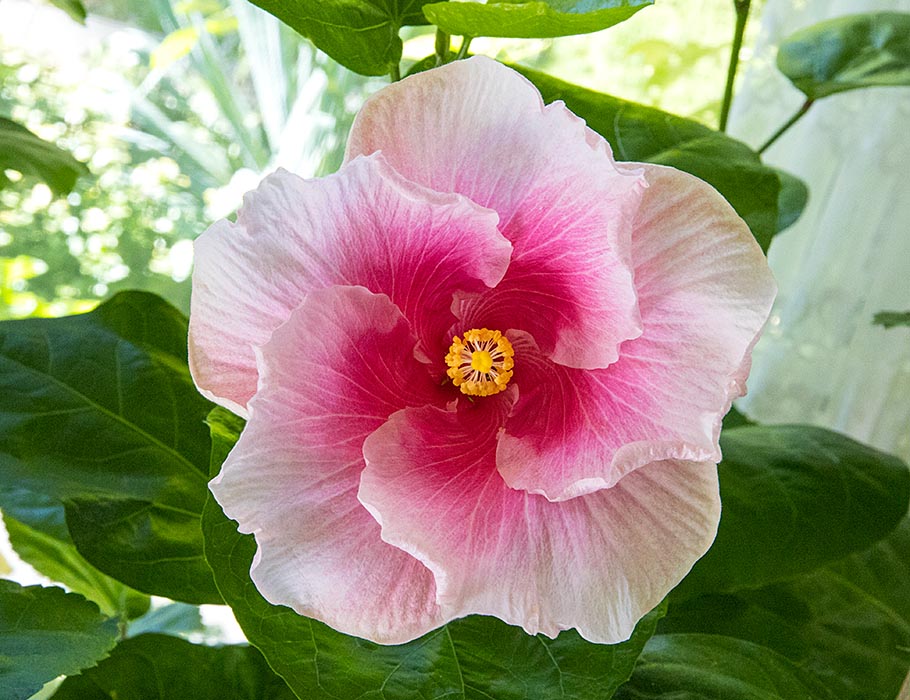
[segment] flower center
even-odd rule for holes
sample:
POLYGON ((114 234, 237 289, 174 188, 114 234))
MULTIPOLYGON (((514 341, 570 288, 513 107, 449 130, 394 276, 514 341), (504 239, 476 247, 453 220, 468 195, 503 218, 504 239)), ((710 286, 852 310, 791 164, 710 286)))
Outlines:
POLYGON ((454 337, 445 361, 449 368, 447 374, 462 393, 474 396, 489 396, 503 391, 511 378, 512 374, 514 352, 511 343, 499 332, 484 328, 470 330, 464 333, 464 338, 454 337))

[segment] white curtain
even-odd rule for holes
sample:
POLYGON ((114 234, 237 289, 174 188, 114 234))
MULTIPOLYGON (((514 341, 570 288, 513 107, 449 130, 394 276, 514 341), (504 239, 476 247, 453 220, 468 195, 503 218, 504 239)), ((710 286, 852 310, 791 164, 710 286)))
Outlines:
MULTIPOLYGON (((841 431, 910 460, 910 328, 884 329, 871 323, 874 314, 880 310, 910 311, 910 86, 859 90, 825 98, 765 153, 767 162, 801 177, 810 187, 810 202, 801 219, 773 242, 769 258, 781 290, 768 328, 755 350, 749 395, 737 405, 759 422, 808 422, 841 431)), ((795 30, 823 20, 854 13, 885 10, 910 12, 910 0, 768 0, 761 17, 761 32, 731 112, 730 134, 756 147, 803 104, 803 96, 775 69, 776 44, 795 30)))

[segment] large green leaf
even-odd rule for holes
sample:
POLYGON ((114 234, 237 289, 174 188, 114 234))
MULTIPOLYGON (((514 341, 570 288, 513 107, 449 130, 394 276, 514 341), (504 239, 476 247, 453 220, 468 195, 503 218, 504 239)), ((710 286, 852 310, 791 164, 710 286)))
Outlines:
POLYGON ((809 426, 745 426, 726 431, 720 436, 724 458, 719 468, 722 514, 717 537, 711 548, 673 593, 676 599, 706 593, 730 592, 743 588, 753 588, 813 570, 825 564, 866 548, 889 533, 906 514, 910 497, 910 473, 903 461, 834 432, 809 426))
POLYGON ((79 675, 66 679, 54 695, 55 700, 199 700, 293 700, 294 695, 283 681, 275 675, 257 650, 249 646, 233 646, 211 647, 196 645, 175 637, 157 634, 145 634, 121 642, 105 661, 79 675))
POLYGON ((910 519, 905 519, 895 531, 869 549, 846 558, 808 575, 753 591, 704 596, 671 606, 670 614, 661 623, 664 631, 713 633, 744 639, 770 647, 817 676, 842 700, 894 700, 910 665, 910 552, 910 519))
POLYGON ((630 681, 619 690, 615 697, 622 700, 834 700, 833 696, 815 678, 772 650, 746 641, 722 636, 699 634, 671 634, 652 637, 645 649, 630 681))
POLYGON ((777 66, 809 99, 816 99, 840 92, 860 88, 880 86, 910 86, 910 13, 882 12, 846 16, 819 23, 803 29, 786 38, 778 49, 777 66))
POLYGON ((0 505, 12 547, 21 558, 45 576, 96 603, 104 615, 132 618, 142 614, 149 608, 149 598, 100 572, 80 555, 70 537, 66 526, 63 506, 50 497, 20 489, 0 492, 0 505))
MULTIPOLYGON (((494 618, 474 616, 455 621, 406 645, 382 646, 338 633, 317 621, 300 616, 288 608, 269 604, 258 592, 248 576, 256 546, 252 536, 239 535, 234 522, 226 518, 215 501, 210 498, 203 517, 207 556, 220 590, 249 639, 300 698, 308 700, 366 697, 388 700, 420 698, 494 698, 498 700, 610 698, 617 687, 629 677, 640 652, 664 611, 663 605, 641 620, 629 642, 610 646, 587 643, 574 631, 564 632, 556 639, 529 635, 494 618)), ((215 409, 209 419, 213 430, 215 455, 223 456, 236 439, 238 422, 222 409, 215 409)), ((213 459, 213 470, 217 470, 221 460, 213 459)))
POLYGON ((775 170, 762 164, 758 155, 744 144, 694 121, 651 108, 585 89, 520 66, 513 66, 536 85, 547 103, 562 99, 568 107, 611 144, 615 155, 619 160, 647 162, 673 166, 691 173, 710 183, 727 199, 749 226, 759 244, 766 251, 774 234, 778 232, 780 179, 775 170))
POLYGON ((398 34, 402 26, 427 24, 421 9, 426 0, 254 0, 254 4, 267 11, 313 42, 318 48, 349 69, 365 75, 385 75, 397 68, 402 54, 402 42, 398 34))
POLYGON ((0 481, 50 496, 65 503, 68 528, 79 552, 101 571, 143 592, 195 603, 221 602, 204 559, 199 521, 206 496, 210 441, 203 419, 212 406, 196 392, 186 365, 186 320, 179 312, 154 295, 132 292, 119 294, 90 313, 58 319, 32 319, 0 323, 0 481))
POLYGON ((87 168, 65 151, 41 139, 24 127, 4 117, 0 117, 0 190, 9 182, 3 173, 7 169, 14 170, 28 176, 34 176, 45 182, 57 195, 71 191, 78 177, 88 172, 87 168))
POLYGON ((0 696, 5 700, 24 700, 40 690, 44 684, 62 674, 70 674, 92 665, 107 654, 116 643, 118 628, 116 619, 105 619, 96 606, 77 594, 67 593, 59 588, 35 586, 23 587, 11 581, 0 580, 0 696))
POLYGON ((423 11, 430 22, 449 34, 472 36, 531 38, 544 38, 596 32, 624 21, 643 8, 652 4, 654 0, 499 0, 490 0, 486 2, 441 2, 425 5, 423 11))

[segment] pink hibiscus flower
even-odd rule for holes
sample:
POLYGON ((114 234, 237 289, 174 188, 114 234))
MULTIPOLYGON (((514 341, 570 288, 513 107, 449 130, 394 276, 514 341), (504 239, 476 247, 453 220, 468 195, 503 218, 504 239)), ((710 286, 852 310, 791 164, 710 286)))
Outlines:
POLYGON ((312 181, 279 170, 246 197, 236 223, 216 222, 197 242, 190 328, 190 361, 195 382, 207 397, 249 419, 244 431, 211 487, 220 505, 259 545, 250 576, 264 597, 349 633, 382 643, 404 643, 454 618, 478 612, 550 637, 572 627, 591 642, 615 643, 629 637, 637 621, 666 595, 713 542, 720 512, 716 467, 721 418, 743 390, 753 347, 776 291, 764 257, 746 227, 725 200, 704 182, 671 168, 614 162, 608 145, 559 102, 544 107, 538 91, 523 77, 490 59, 473 58, 405 79, 371 97, 356 120, 340 172, 312 181))

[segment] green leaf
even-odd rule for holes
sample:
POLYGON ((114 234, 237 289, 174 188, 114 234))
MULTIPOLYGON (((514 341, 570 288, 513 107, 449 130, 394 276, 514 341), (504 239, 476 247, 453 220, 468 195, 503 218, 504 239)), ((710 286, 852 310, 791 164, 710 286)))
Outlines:
POLYGON ((630 681, 616 693, 617 700, 694 700, 708 698, 718 700, 835 700, 833 696, 815 678, 772 650, 745 641, 722 636, 699 634, 656 635, 648 642, 630 681))
POLYGON ((722 514, 716 542, 673 593, 674 599, 757 587, 804 573, 867 547, 888 534, 906 514, 910 497, 910 473, 903 461, 831 431, 806 425, 741 427, 721 433, 723 460, 719 467, 722 514))
POLYGON ((65 12, 73 19, 81 24, 85 24, 85 21, 87 14, 84 6, 80 0, 49 0, 52 4, 65 12))
POLYGON ((895 700, 910 663, 910 538, 910 519, 905 518, 901 525, 890 535, 867 550, 857 553, 808 575, 753 591, 741 591, 735 594, 704 596, 672 606, 669 615, 661 622, 663 631, 713 633, 744 639, 773 648, 819 678, 842 700, 895 700))
POLYGON ((8 183, 4 170, 11 169, 28 176, 34 176, 46 183, 57 195, 65 194, 72 190, 78 177, 88 173, 86 166, 73 158, 70 154, 54 145, 42 140, 24 127, 4 117, 0 117, 0 190, 8 183))
POLYGON ((782 42, 778 50, 777 67, 810 99, 817 99, 836 93, 854 89, 879 86, 910 86, 910 13, 882 12, 841 17, 813 25, 794 33, 782 42))
POLYGON ((427 0, 402 1, 398 0, 253 0, 255 4, 270 13, 313 42, 316 46, 345 67, 365 75, 387 75, 398 65, 402 54, 402 42, 398 34, 402 26, 427 24, 421 9, 427 0))
POLYGON ((0 505, 12 547, 22 559, 51 580, 61 583, 98 605, 102 613, 110 617, 136 617, 145 613, 149 606, 149 598, 118 582, 97 570, 76 550, 66 527, 63 507, 49 497, 19 489, 0 492, 0 505))
POLYGON ((254 647, 237 645, 217 647, 195 645, 179 638, 156 634, 146 634, 121 642, 106 660, 77 676, 67 678, 53 696, 54 700, 170 700, 182 699, 205 700, 294 700, 294 695, 283 681, 271 671, 261 654, 254 647))
MULTIPOLYGON (((258 592, 248 576, 256 546, 252 535, 239 535, 234 522, 226 518, 217 503, 210 498, 203 517, 207 556, 221 592, 247 636, 300 698, 311 700, 363 697, 409 700, 416 697, 483 698, 526 700, 610 698, 617 687, 629 677, 639 653, 665 610, 661 605, 640 621, 630 641, 614 646, 586 643, 574 630, 560 634, 554 641, 543 636, 531 636, 494 618, 475 616, 457 620, 410 643, 398 646, 382 646, 336 632, 320 622, 300 616, 286 607, 269 604, 258 592)), ((236 439, 238 423, 224 409, 215 409, 208 419, 213 430, 215 450, 223 456, 236 439)), ((217 458, 213 460, 213 473, 221 464, 217 458)))
POLYGON ((530 38, 547 38, 596 32, 624 21, 646 6, 653 4, 653 0, 501 0, 484 2, 439 2, 423 6, 423 11, 430 22, 449 34, 471 36, 530 38))
POLYGON ((901 312, 887 311, 883 311, 875 314, 873 320, 873 324, 882 326, 886 329, 899 326, 910 326, 910 311, 901 312))
POLYGON ((0 696, 6 700, 24 700, 40 690, 44 684, 62 674, 71 674, 94 664, 115 646, 118 630, 117 621, 103 617, 97 607, 77 594, 66 593, 61 588, 36 586, 24 587, 10 581, 0 579, 0 696))
POLYGON ((696 175, 712 185, 727 199, 749 226, 758 243, 766 252, 772 238, 779 230, 778 201, 781 183, 776 170, 762 165, 758 155, 744 144, 694 121, 651 108, 585 89, 520 66, 512 66, 536 85, 547 103, 562 99, 569 109, 586 121, 589 127, 603 136, 611 145, 617 160, 647 162, 672 166, 696 175))
POLYGON ((221 602, 203 555, 200 517, 206 497, 210 442, 204 419, 212 405, 197 394, 186 365, 186 319, 175 309, 150 293, 120 293, 88 314, 55 319, 32 319, 0 323, 0 481, 47 495, 65 504, 68 529, 80 554, 101 571, 138 590, 192 603, 221 602))
POLYGON ((805 183, 795 176, 779 169, 774 169, 780 180, 781 187, 778 198, 778 210, 777 232, 782 232, 798 220, 807 205, 809 197, 809 190, 805 183))

